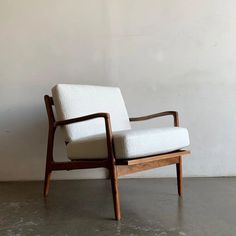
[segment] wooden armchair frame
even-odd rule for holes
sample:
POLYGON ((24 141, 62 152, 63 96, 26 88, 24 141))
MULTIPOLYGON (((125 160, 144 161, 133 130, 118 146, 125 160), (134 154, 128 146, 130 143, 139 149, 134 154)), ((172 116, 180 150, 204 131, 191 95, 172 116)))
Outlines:
MULTIPOLYGON (((45 95, 44 97, 48 118, 49 124, 48 137, 47 150, 46 165, 44 185, 44 196, 48 196, 50 178, 52 171, 65 170, 96 168, 103 167, 109 170, 111 182, 115 215, 116 220, 121 220, 120 201, 118 183, 118 177, 121 176, 149 169, 156 168, 173 164, 176 164, 177 178, 177 187, 179 196, 182 196, 182 157, 190 153, 190 151, 184 150, 179 150, 174 152, 152 156, 133 159, 116 159, 114 153, 112 141, 112 131, 109 113, 97 113, 71 119, 60 121, 56 121, 54 116, 53 109, 54 103, 52 97, 45 95), (81 122, 98 118, 103 118, 105 124, 108 156, 106 159, 86 160, 80 160, 61 162, 54 161, 53 154, 54 138, 56 129, 58 126, 62 126, 78 122, 81 122)), ((165 116, 173 115, 174 122, 174 126, 179 126, 179 122, 178 113, 175 111, 168 111, 141 117, 130 118, 130 122, 142 121, 165 116)))

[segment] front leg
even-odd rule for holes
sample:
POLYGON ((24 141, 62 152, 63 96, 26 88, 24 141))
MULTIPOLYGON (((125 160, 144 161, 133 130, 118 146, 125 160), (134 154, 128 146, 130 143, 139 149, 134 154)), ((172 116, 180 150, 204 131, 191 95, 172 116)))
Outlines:
POLYGON ((115 218, 116 220, 120 220, 121 218, 120 203, 119 190, 118 185, 118 181, 117 168, 114 163, 113 163, 110 168, 109 173, 110 171, 111 183, 113 197, 113 201, 115 214, 115 218))

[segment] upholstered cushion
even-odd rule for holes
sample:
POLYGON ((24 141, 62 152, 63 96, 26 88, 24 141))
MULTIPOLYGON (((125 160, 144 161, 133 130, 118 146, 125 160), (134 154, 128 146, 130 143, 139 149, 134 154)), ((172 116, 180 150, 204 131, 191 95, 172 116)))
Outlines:
MULTIPOLYGON (((120 159, 129 158, 136 158, 144 156, 148 156, 158 154, 174 151, 185 147, 189 145, 189 137, 187 128, 173 127, 166 127, 164 128, 133 129, 114 132, 113 134, 113 138, 115 154, 116 158, 120 159)), ((107 158, 107 152, 106 139, 104 134, 102 135, 98 135, 77 140, 69 143, 67 146, 68 157, 73 160, 76 159, 92 159, 107 158)))
MULTIPOLYGON (((99 112, 105 112, 110 113, 112 126, 113 131, 125 130, 130 129, 130 124, 128 116, 122 96, 119 88, 110 87, 94 86, 85 85, 65 84, 58 84, 52 89, 52 93, 56 111, 57 115, 57 120, 63 120, 77 117, 99 112)), ((93 135, 105 133, 105 127, 103 118, 100 118, 92 120, 68 125, 64 128, 65 136, 66 141, 73 141, 78 139, 87 137, 93 135)))

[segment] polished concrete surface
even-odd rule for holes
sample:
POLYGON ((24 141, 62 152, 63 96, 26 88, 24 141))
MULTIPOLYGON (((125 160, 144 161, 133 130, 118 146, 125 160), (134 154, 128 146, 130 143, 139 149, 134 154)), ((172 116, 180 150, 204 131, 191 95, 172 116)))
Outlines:
POLYGON ((120 180, 121 205, 122 213, 122 220, 119 222, 114 221, 112 198, 109 180, 52 181, 48 199, 45 201, 42 196, 42 182, 18 182, 0 183, 0 235, 19 235, 92 235, 105 236, 126 235, 133 236, 137 235, 168 236, 236 236, 236 178, 189 178, 184 180, 184 195, 181 199, 177 195, 175 179, 124 179, 120 180))

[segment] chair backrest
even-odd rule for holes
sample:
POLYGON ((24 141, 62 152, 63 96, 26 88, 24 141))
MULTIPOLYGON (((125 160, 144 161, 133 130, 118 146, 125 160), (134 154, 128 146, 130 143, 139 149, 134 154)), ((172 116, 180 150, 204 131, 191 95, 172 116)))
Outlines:
MULTIPOLYGON (((57 120, 64 120, 99 112, 106 112, 110 113, 112 130, 115 131, 130 129, 130 124, 129 119, 125 105, 119 88, 112 87, 92 86, 88 85, 66 84, 59 84, 52 88, 52 94, 57 116, 56 117, 57 120)), ((105 133, 105 126, 103 118, 99 118, 91 120, 68 125, 63 128, 65 134, 65 138, 68 142, 94 135, 99 134, 105 133)))

